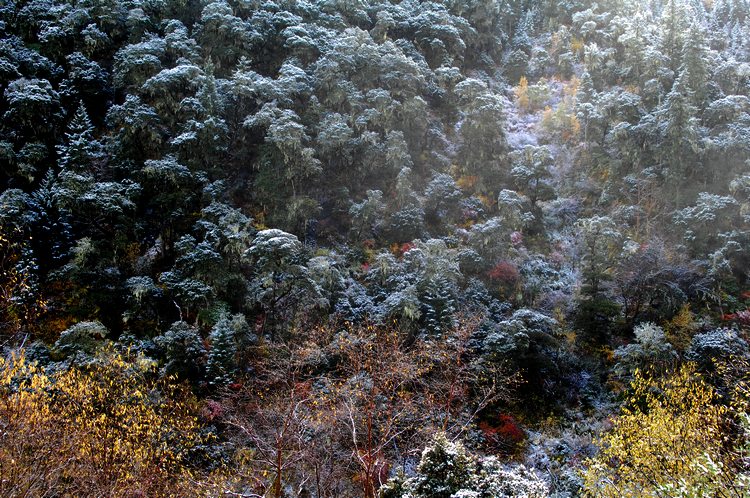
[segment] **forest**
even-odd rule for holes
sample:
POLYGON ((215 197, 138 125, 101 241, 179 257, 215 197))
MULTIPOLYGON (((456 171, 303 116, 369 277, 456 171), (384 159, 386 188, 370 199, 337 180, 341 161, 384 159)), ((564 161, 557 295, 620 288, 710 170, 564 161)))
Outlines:
POLYGON ((0 497, 492 498, 511 497, 750 497, 750 0, 1 0, 0 10, 0 497))

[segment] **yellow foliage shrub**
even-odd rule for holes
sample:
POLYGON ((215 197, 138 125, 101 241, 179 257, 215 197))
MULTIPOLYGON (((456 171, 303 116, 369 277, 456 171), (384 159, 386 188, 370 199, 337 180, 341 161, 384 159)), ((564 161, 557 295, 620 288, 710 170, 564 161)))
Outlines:
POLYGON ((583 49, 585 45, 583 40, 579 38, 575 37, 572 37, 570 41, 570 52, 575 54, 579 54, 583 53, 583 49))
POLYGON ((186 453, 200 442, 197 419, 193 416, 194 400, 185 390, 161 382, 149 381, 152 364, 140 357, 128 358, 110 349, 85 370, 71 369, 50 375, 27 361, 23 355, 0 360, 0 497, 72 496, 184 496, 185 492, 179 488, 189 475, 185 460, 186 453))
POLYGON ((478 182, 478 177, 474 175, 466 175, 458 177, 457 183, 458 187, 465 191, 471 191, 475 189, 478 182))
POLYGON ((34 293, 30 281, 30 272, 19 264, 23 246, 31 238, 25 236, 20 228, 0 224, 0 336, 11 336, 21 330, 22 324, 35 321, 37 317, 43 313, 47 305, 45 299, 38 293, 34 293))
POLYGON ((522 76, 517 87, 515 87, 514 91, 517 101, 519 108, 523 110, 529 110, 528 82, 526 77, 522 76))
POLYGON ((581 126, 574 109, 574 99, 566 96, 563 100, 554 110, 548 107, 544 110, 541 121, 542 128, 547 134, 565 142, 572 144, 576 144, 581 131, 581 126))
POLYGON ((665 326, 666 336, 669 341, 677 350, 682 351, 686 350, 689 346, 693 336, 697 329, 694 316, 688 304, 684 304, 679 311, 665 326))
POLYGON ((660 496, 716 496, 715 492, 729 477, 724 475, 720 462, 722 444, 721 423, 727 407, 715 404, 716 394, 711 386, 704 382, 691 365, 685 365, 664 378, 654 378, 637 371, 631 385, 631 393, 620 415, 614 419, 612 429, 601 437, 599 455, 587 461, 587 469, 584 474, 585 496, 608 498, 660 496))
POLYGON ((567 97, 575 98, 578 92, 580 84, 580 79, 574 75, 563 87, 563 95, 567 97))

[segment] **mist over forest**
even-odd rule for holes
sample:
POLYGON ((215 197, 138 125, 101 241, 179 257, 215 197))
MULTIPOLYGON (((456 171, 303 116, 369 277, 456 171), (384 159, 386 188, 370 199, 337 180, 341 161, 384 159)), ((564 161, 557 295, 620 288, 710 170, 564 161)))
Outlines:
POLYGON ((2 0, 0 9, 0 497, 245 497, 249 498, 750 497, 750 0, 2 0))

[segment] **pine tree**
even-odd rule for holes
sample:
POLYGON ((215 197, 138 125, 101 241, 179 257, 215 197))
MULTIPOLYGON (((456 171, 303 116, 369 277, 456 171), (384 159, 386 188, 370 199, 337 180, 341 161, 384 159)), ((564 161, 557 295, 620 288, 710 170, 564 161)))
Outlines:
POLYGON ((692 103, 694 99, 694 95, 688 84, 691 79, 689 67, 684 67, 666 98, 659 113, 662 139, 660 149, 661 162, 665 170, 665 176, 674 189, 676 206, 680 204, 680 187, 686 178, 695 178, 691 165, 696 165, 700 151, 700 132, 695 108, 692 103))
POLYGON ((705 100, 707 95, 706 83, 709 77, 708 66, 708 49, 703 29, 695 22, 692 21, 683 50, 682 60, 683 64, 682 68, 688 70, 685 83, 692 94, 692 101, 694 105, 701 106, 705 100))
POLYGON ((82 101, 68 127, 68 130, 65 135, 66 139, 65 144, 57 147, 59 158, 59 165, 63 169, 79 172, 87 172, 101 155, 101 144, 94 137, 94 127, 87 113, 82 101))
POLYGON ((585 71, 581 77, 579 87, 576 96, 576 117, 581 125, 582 131, 583 142, 588 143, 592 134, 591 132, 595 122, 602 117, 596 103, 598 95, 589 72, 585 71))
POLYGON ((397 205, 400 208, 404 206, 411 205, 416 200, 416 194, 413 189, 412 184, 412 169, 408 167, 403 167, 397 176, 395 188, 397 205))
POLYGON ((94 170, 96 162, 101 156, 101 144, 94 139, 94 127, 82 102, 81 102, 73 118, 69 124, 65 137, 65 144, 57 147, 60 169, 58 180, 53 188, 55 202, 63 210, 74 211, 83 193, 89 189, 95 181, 94 170))
POLYGON ((671 70, 675 71, 680 67, 682 50, 685 42, 685 36, 689 27, 689 22, 688 9, 683 0, 668 0, 662 12, 661 27, 662 38, 661 41, 661 51, 666 56, 669 61, 671 70))
POLYGON ((468 484, 476 467, 475 460, 462 444, 449 441, 444 434, 437 434, 432 445, 427 447, 423 452, 418 468, 418 473, 413 482, 414 495, 422 497, 448 498, 468 484))
POLYGON ((237 350, 235 338, 235 333, 231 326, 230 321, 225 315, 215 324, 209 336, 210 346, 207 362, 207 377, 209 384, 215 387, 221 387, 227 385, 232 381, 236 368, 236 356, 237 350))
POLYGON ((446 278, 438 277, 428 283, 422 298, 422 317, 426 330, 431 334, 439 335, 450 329, 454 324, 455 319, 454 315, 456 310, 452 284, 446 278))
POLYGON ((61 210, 55 200, 55 195, 57 180, 52 169, 49 169, 37 190, 32 193, 32 197, 39 208, 39 223, 36 238, 36 244, 44 250, 44 256, 40 257, 40 269, 44 272, 51 268, 53 264, 61 262, 67 257, 72 239, 72 231, 68 214, 63 210, 61 210))
POLYGON ((741 33, 740 37, 741 43, 737 48, 737 52, 736 57, 741 61, 746 61, 750 60, 750 18, 748 18, 742 26, 741 29, 741 33))
POLYGON ((580 78, 578 89, 576 96, 576 102, 580 104, 587 103, 594 103, 597 95, 591 75, 588 71, 584 71, 580 78))

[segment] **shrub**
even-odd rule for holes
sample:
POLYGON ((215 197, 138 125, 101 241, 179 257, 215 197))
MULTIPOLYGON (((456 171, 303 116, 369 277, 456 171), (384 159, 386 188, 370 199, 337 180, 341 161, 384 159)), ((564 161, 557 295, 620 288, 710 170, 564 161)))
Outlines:
POLYGON ((380 498, 509 498, 513 497, 540 498, 549 496, 547 484, 535 474, 522 465, 514 466, 505 466, 494 457, 480 458, 468 452, 461 442, 454 443, 448 440, 444 434, 440 433, 435 436, 432 444, 424 450, 415 475, 407 479, 402 473, 389 481, 380 489, 380 498))
POLYGON ((188 493, 187 489, 180 490, 179 482, 184 482, 187 475, 186 455, 201 442, 196 419, 193 415, 194 400, 188 392, 164 382, 152 382, 154 364, 141 357, 128 357, 106 347, 85 370, 71 369, 48 375, 34 365, 27 362, 23 354, 0 360, 0 420, 4 421, 0 437, 0 496, 163 496, 188 493))
POLYGON ((526 434, 514 417, 508 414, 501 414, 494 420, 479 422, 479 427, 485 439, 485 443, 490 451, 507 455, 514 455, 521 449, 522 445, 526 439, 526 434))
POLYGON ((677 359, 677 353, 667 339, 663 329, 652 323, 644 323, 635 327, 634 332, 637 342, 616 349, 614 353, 615 358, 618 362, 615 366, 615 373, 621 376, 629 375, 636 370, 650 365, 661 370, 671 362, 677 359))
POLYGON ((167 375, 177 375, 185 379, 198 380, 202 376, 204 359, 206 352, 198 329, 181 320, 173 323, 169 330, 164 334, 156 337, 154 341, 164 355, 166 361, 164 369, 167 375))
POLYGON ((55 344, 55 349, 59 352, 66 356, 81 354, 85 356, 93 354, 99 348, 103 346, 106 337, 108 333, 107 329, 99 322, 80 322, 62 332, 55 344))
POLYGON ((488 277, 494 282, 496 282, 502 285, 515 285, 518 281, 520 277, 520 274, 517 268, 513 263, 506 261, 500 261, 488 271, 488 277))
POLYGON ((691 489, 695 492, 683 496, 716 496, 725 475, 719 470, 712 477, 706 468, 720 462, 722 446, 721 429, 722 417, 727 409, 714 403, 716 395, 712 387, 704 382, 696 372, 694 365, 685 365, 665 377, 658 378, 636 371, 631 386, 631 393, 620 415, 613 420, 613 428, 599 440, 600 453, 588 461, 584 477, 585 496, 608 497, 674 496, 675 489, 691 489))
POLYGON ((749 352, 748 344, 745 340, 741 338, 735 330, 723 328, 719 328, 695 336, 686 354, 687 359, 696 362, 700 367, 711 369, 714 361, 726 361, 733 357, 746 357, 749 352))

